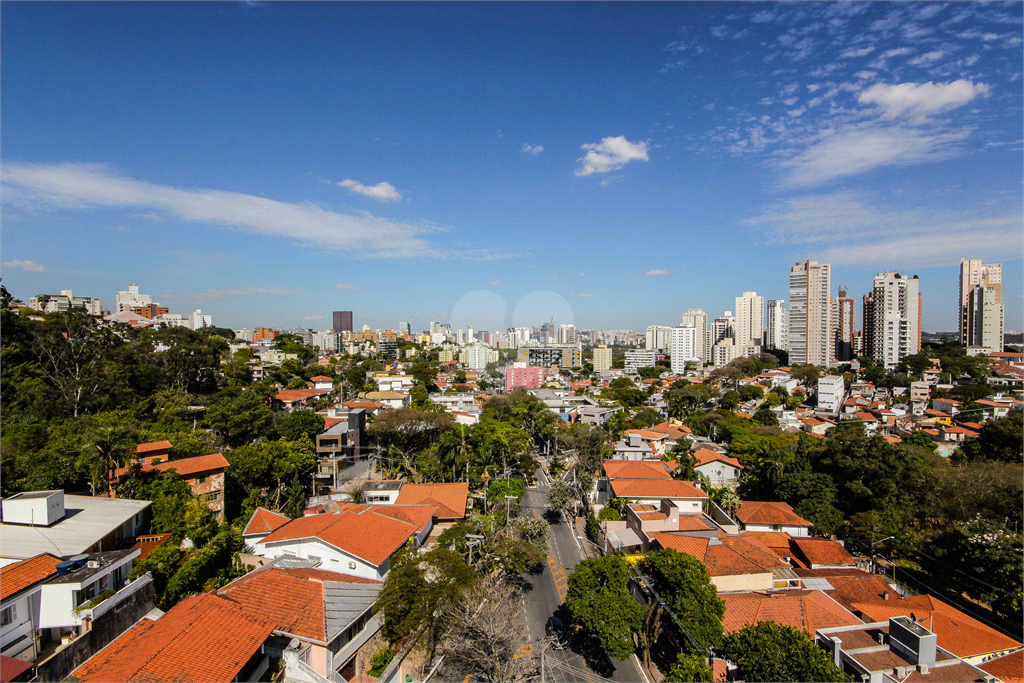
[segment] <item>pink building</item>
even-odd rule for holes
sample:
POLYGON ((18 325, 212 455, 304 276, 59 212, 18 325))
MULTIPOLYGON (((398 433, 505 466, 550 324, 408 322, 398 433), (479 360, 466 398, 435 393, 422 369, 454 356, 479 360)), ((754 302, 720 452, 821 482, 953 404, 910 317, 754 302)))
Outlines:
POLYGON ((544 384, 546 377, 546 369, 542 367, 510 367, 506 369, 506 391, 511 391, 517 388, 539 388, 544 384))

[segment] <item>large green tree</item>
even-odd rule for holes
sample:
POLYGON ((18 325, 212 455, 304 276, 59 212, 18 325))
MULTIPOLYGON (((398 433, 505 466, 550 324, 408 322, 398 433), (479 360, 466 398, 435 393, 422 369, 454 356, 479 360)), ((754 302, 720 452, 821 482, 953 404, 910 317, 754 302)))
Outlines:
POLYGON ((805 681, 845 682, 850 680, 833 662, 829 654, 817 645, 802 631, 770 621, 762 621, 726 636, 717 654, 737 664, 739 669, 737 677, 750 681, 774 682, 805 681))
POLYGON ((643 609, 629 590, 630 575, 625 561, 620 555, 607 555, 597 558, 587 559, 577 565, 568 579, 568 588, 565 603, 572 613, 574 621, 599 638, 606 653, 612 657, 622 660, 627 659, 634 651, 633 633, 640 629, 643 619, 643 609))
MULTIPOLYGON (((668 548, 649 553, 640 561, 638 567, 642 573, 652 579, 654 589, 668 605, 690 634, 705 652, 720 645, 722 635, 722 620, 725 610, 725 603, 721 600, 704 564, 691 556, 668 548)), ((690 648, 688 640, 684 646, 690 648)))

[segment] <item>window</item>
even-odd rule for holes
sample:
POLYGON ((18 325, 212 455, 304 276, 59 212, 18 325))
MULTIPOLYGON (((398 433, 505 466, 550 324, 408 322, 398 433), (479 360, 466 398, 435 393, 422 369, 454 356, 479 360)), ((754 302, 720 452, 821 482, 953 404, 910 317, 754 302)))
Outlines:
POLYGON ((0 625, 5 626, 14 622, 17 617, 16 605, 12 605, 0 611, 0 625))
POLYGON ((319 562, 321 561, 321 557, 313 555, 308 555, 307 558, 312 561, 319 562))
POLYGON ((197 478, 197 482, 200 484, 205 484, 209 480, 209 476, 208 475, 204 475, 197 478))

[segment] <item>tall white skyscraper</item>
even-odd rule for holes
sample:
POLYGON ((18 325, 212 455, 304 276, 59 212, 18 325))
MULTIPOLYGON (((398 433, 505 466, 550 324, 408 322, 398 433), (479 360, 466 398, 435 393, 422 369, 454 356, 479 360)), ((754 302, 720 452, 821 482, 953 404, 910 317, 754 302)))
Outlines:
POLYGON ((654 325, 647 327, 646 332, 645 350, 649 350, 664 351, 668 349, 670 342, 670 332, 672 328, 668 326, 654 325))
POLYGON ((870 322, 871 330, 865 329, 865 334, 870 335, 869 347, 875 361, 889 369, 897 365, 906 357, 920 352, 921 332, 921 296, 918 279, 900 275, 894 272, 886 272, 875 275, 871 309, 865 316, 865 325, 870 322))
POLYGON ((984 264, 979 260, 971 260, 961 259, 960 276, 960 343, 966 346, 979 346, 989 348, 1000 352, 1004 350, 1003 342, 1004 326, 1004 307, 1001 296, 1001 264, 984 264), (990 290, 977 293, 977 289, 990 290))
POLYGON ((735 323, 735 318, 732 314, 732 311, 725 311, 723 316, 715 319, 710 326, 709 340, 711 348, 725 339, 731 339, 734 337, 735 323))
POLYGON ((560 324, 558 330, 558 344, 564 344, 575 345, 577 342, 577 330, 574 324, 560 324))
POLYGON ((766 349, 788 350, 788 317, 786 309, 786 301, 781 299, 767 301, 767 329, 765 343, 766 349))
POLYGON ((789 346, 789 359, 791 364, 810 364, 826 367, 831 359, 834 340, 832 336, 830 291, 831 287, 830 265, 807 261, 792 266, 790 274, 789 346))
POLYGON ((708 315, 701 309, 688 309, 682 316, 682 323, 692 325, 696 328, 696 355, 705 363, 710 362, 710 347, 707 343, 708 339, 708 315))
POLYGON ((152 303, 152 299, 150 295, 144 295, 139 293, 139 288, 137 284, 131 283, 127 290, 120 290, 116 293, 114 313, 131 312, 132 308, 148 306, 152 303))
POLYGON ((763 338, 764 328, 764 296, 758 296, 754 291, 747 291, 741 296, 735 298, 736 310, 736 316, 735 339, 737 346, 760 346, 763 338))
POLYGON ((697 329, 694 325, 683 324, 670 328, 669 352, 671 356, 671 368, 673 373, 685 373, 685 362, 696 362, 700 360, 697 354, 697 329))

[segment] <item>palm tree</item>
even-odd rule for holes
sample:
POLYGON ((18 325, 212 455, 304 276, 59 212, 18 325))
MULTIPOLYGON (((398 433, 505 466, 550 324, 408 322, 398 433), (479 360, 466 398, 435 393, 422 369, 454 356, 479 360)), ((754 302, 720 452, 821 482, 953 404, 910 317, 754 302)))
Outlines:
POLYGON ((98 485, 102 484, 103 496, 111 496, 111 480, 116 470, 126 465, 131 458, 134 441, 129 430, 121 425, 99 428, 83 448, 79 458, 79 465, 89 469, 94 496, 98 485))

